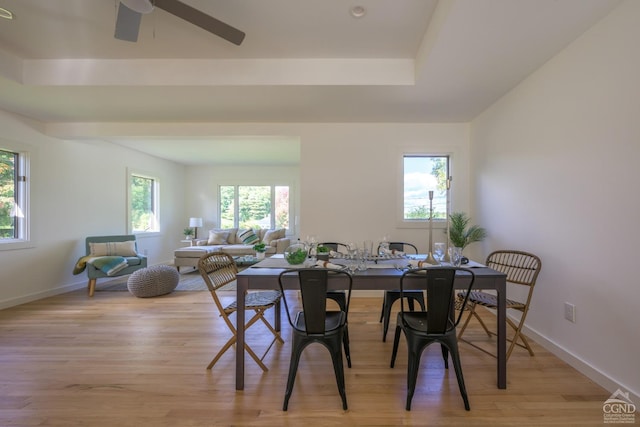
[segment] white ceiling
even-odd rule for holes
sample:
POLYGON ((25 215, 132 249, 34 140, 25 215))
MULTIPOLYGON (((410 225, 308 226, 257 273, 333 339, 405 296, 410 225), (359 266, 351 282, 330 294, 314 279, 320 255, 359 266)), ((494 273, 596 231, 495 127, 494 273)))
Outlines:
MULTIPOLYGON (((190 5, 247 33, 241 47, 232 44, 159 9, 143 17, 137 44, 113 39, 118 0, 0 0, 0 6, 13 12, 14 20, 0 19, 0 109, 48 123, 65 123, 298 122, 469 122, 614 8, 620 0, 182 0, 190 5), (362 5, 367 14, 358 20, 349 14, 350 6, 362 5)), ((262 139, 227 138, 220 135, 195 139, 187 135, 169 139, 157 134, 141 138, 124 135, 113 142, 192 164, 215 161, 202 154, 202 144, 218 144, 230 161, 239 156, 233 149, 256 150, 262 139)), ((296 141, 283 139, 279 148, 295 157, 296 141)))

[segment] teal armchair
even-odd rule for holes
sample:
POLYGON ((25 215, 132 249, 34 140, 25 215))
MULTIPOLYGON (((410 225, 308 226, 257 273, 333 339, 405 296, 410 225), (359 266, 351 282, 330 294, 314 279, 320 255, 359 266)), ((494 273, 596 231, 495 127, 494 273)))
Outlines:
POLYGON ((116 235, 114 236, 91 236, 86 238, 86 252, 87 256, 92 255, 92 245, 96 251, 105 247, 104 243, 114 243, 115 253, 109 253, 109 255, 116 255, 123 256, 127 263, 126 267, 114 274, 108 275, 98 268, 91 264, 87 264, 86 268, 88 279, 88 290, 90 298, 94 295, 97 278, 115 277, 128 275, 136 271, 147 267, 147 257, 138 252, 136 239, 135 235, 116 235), (133 241, 132 245, 125 242, 133 241), (120 247, 121 253, 118 253, 120 247), (120 244, 122 242, 126 243, 120 244))

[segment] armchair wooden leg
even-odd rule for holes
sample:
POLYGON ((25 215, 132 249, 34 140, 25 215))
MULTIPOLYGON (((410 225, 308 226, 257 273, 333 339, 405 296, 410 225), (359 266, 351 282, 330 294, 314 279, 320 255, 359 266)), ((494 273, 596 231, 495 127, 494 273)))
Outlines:
POLYGON ((88 289, 89 297, 93 297, 95 289, 96 283, 96 279, 89 279, 88 285, 88 289))

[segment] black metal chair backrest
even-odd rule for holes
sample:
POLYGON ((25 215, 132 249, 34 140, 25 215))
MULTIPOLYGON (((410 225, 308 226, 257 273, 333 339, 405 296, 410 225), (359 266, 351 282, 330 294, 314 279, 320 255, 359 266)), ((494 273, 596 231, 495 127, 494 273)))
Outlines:
MULTIPOLYGON (((456 327, 460 321, 463 312, 468 300, 470 291, 475 279, 475 274, 470 269, 451 267, 429 267, 409 270, 402 275, 400 283, 401 296, 405 289, 410 290, 422 289, 427 291, 427 334, 443 334, 450 331, 456 327), (469 280, 461 310, 455 319, 455 292, 454 283, 456 276, 460 280, 465 279, 469 280)), ((405 312, 403 298, 401 298, 401 313, 405 312)))
POLYGON ((326 306, 328 283, 330 278, 342 276, 348 281, 346 302, 345 309, 345 321, 347 316, 350 299, 352 284, 352 277, 345 271, 317 268, 303 268, 301 269, 291 269, 283 271, 279 276, 279 284, 283 297, 285 308, 290 325, 295 329, 299 330, 291 316, 290 308, 286 298, 284 282, 289 275, 292 278, 297 278, 302 301, 302 310, 304 314, 305 326, 304 332, 308 335, 324 335, 325 333, 327 311, 326 306))
MULTIPOLYGON (((416 246, 410 243, 402 242, 389 242, 389 249, 398 251, 407 252, 407 248, 413 250, 415 254, 418 254, 418 250, 416 246)), ((378 252, 380 247, 379 245, 378 252)))
POLYGON ((327 247, 334 251, 338 252, 345 253, 348 251, 348 245, 342 243, 334 242, 326 242, 318 244, 327 247))

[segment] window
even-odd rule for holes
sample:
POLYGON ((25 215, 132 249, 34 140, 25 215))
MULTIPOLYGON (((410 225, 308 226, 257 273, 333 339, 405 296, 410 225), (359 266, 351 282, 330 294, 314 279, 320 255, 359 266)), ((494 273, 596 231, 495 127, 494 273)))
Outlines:
POLYGON ((220 186, 219 191, 220 204, 219 208, 220 228, 260 228, 264 229, 289 228, 289 186, 275 186, 220 186))
POLYGON ((429 192, 433 191, 432 203, 434 220, 441 219, 446 219, 447 205, 447 187, 449 180, 449 156, 405 155, 403 161, 403 221, 424 221, 429 219, 430 207, 429 192))
POLYGON ((27 204, 28 202, 28 184, 27 180, 28 168, 28 157, 27 153, 0 149, 0 244, 14 243, 19 242, 25 242, 29 240, 28 214, 27 204))
POLYGON ((159 205, 158 201, 159 189, 158 181, 152 177, 135 174, 130 174, 130 181, 129 195, 130 205, 130 217, 129 219, 131 232, 136 233, 159 232, 159 205))

